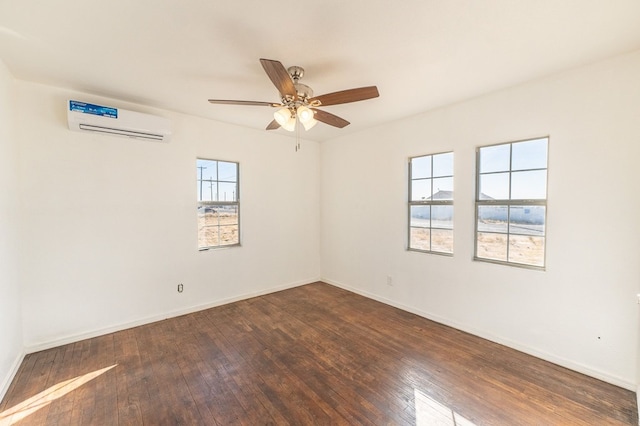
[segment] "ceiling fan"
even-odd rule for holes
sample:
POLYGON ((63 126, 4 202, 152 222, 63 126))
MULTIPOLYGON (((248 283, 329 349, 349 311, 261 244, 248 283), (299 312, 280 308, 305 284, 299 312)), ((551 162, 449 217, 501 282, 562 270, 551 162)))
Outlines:
POLYGON ((287 69, 278 60, 260 59, 261 65, 281 96, 281 102, 270 102, 235 100, 208 99, 213 104, 243 105, 256 106, 267 106, 279 109, 274 114, 274 120, 267 125, 266 130, 272 130, 281 127, 289 131, 294 131, 298 121, 304 126, 305 130, 309 130, 319 121, 335 127, 342 128, 350 124, 347 120, 317 108, 320 107, 348 103, 379 97, 377 86, 369 86, 339 91, 317 96, 313 96, 313 90, 308 86, 298 82, 304 76, 304 68, 297 66, 292 66, 287 69))

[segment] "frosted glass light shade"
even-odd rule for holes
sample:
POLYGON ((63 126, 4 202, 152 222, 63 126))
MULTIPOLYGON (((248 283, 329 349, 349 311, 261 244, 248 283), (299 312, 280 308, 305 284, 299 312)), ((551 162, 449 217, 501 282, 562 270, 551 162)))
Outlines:
POLYGON ((307 107, 303 105, 302 105, 297 108, 297 115, 301 123, 305 123, 310 121, 314 119, 314 112, 310 109, 307 107))
POLYGON ((296 122, 296 118, 294 117, 290 117, 285 123, 281 125, 281 127, 288 131, 292 132, 295 130, 296 122))
POLYGON ((284 128, 286 128, 285 126, 287 122, 291 119, 292 119, 291 113, 288 108, 281 108, 274 113, 274 118, 279 125, 284 128))
POLYGON ((302 119, 301 121, 306 131, 310 130, 310 129, 316 125, 318 121, 313 118, 310 119, 305 122, 302 122, 302 119))

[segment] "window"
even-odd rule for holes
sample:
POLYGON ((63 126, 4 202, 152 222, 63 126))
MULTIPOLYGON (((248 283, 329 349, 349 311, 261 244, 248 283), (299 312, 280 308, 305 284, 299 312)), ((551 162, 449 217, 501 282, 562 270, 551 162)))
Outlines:
POLYGON ((409 250, 446 254, 453 254, 453 152, 412 157, 409 162, 409 250))
POLYGON ((546 218, 548 138, 536 139, 483 147, 477 149, 476 233, 475 259, 540 268, 545 267, 545 226, 546 218))
POLYGON ((198 241, 198 250, 236 245, 240 245, 239 232, 239 163, 204 159, 197 159, 198 241))

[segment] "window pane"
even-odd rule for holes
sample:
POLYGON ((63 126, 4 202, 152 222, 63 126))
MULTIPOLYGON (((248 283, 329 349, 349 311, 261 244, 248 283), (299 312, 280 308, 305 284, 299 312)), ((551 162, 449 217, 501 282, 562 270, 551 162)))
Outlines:
POLYGON ((230 245, 239 243, 238 234, 238 225, 228 225, 226 226, 220 226, 218 236, 220 245, 230 245))
POLYGON ((453 176, 453 152, 448 153, 440 154, 433 156, 433 177, 444 176, 453 176))
POLYGON ((427 205, 425 206, 410 206, 410 213, 411 217, 410 224, 411 227, 430 227, 430 212, 431 206, 427 205))
POLYGON ((507 260, 507 234, 498 234, 477 232, 477 257, 487 259, 503 261, 507 260))
POLYGON ((198 248, 205 248, 218 245, 218 222, 216 214, 209 210, 205 213, 205 208, 200 208, 198 216, 198 248))
POLYGON ((416 157, 411 159, 411 179, 424 178, 428 178, 432 177, 431 168, 431 158, 432 158, 429 154, 428 156, 416 157))
POLYGON ((539 170, 537 171, 513 172, 512 175, 512 186, 511 199, 517 200, 532 199, 546 199, 546 178, 547 174, 546 170, 539 170))
POLYGON ((199 243, 198 248, 204 248, 218 246, 219 244, 218 231, 218 227, 207 227, 201 229, 198 235, 199 237, 199 243))
POLYGON ((197 159, 197 197, 198 201, 210 201, 215 200, 216 189, 217 163, 217 161, 197 159))
POLYGON ((232 183, 220 182, 218 185, 218 198, 216 201, 234 202, 237 201, 237 195, 236 184, 232 183))
POLYGON ((238 206, 216 205, 208 205, 198 207, 198 226, 199 230, 198 239, 199 248, 213 247, 222 245, 239 244, 238 223, 238 206))
POLYGON ((453 205, 433 205, 431 213, 431 226, 434 228, 440 228, 453 229, 453 205))
POLYGON ((453 200, 453 177, 447 177, 445 178, 437 178, 433 179, 433 189, 434 193, 432 197, 433 200, 453 200))
POLYGON ((547 138, 540 139, 516 143, 513 144, 512 151, 512 170, 518 170, 542 168, 547 168, 547 138))
POLYGON ((480 173, 507 171, 510 169, 510 144, 505 144, 503 145, 499 145, 480 148, 480 173))
POLYGON ((453 230, 435 229, 431 229, 431 250, 434 251, 446 253, 453 253, 453 230))
POLYGON ((198 181, 198 201, 216 201, 217 188, 217 183, 213 181, 198 181))
POLYGON ((500 200, 505 200, 509 199, 509 173, 498 173, 496 174, 480 175, 480 200, 489 200, 493 199, 500 200))
POLYGON ((197 159, 197 168, 198 174, 197 179, 208 180, 217 180, 217 161, 211 160, 197 159))
POLYGON ((526 236, 514 235, 510 235, 509 242, 509 261, 511 262, 537 266, 544 266, 544 256, 545 238, 543 237, 526 236))
POLYGON ((221 225, 238 224, 238 213, 237 206, 228 206, 216 206, 216 210, 218 214, 219 222, 221 225))
POLYGON ((198 212, 199 222, 201 226, 218 226, 218 214, 214 206, 200 206, 198 212))
POLYGON ((515 234, 534 235, 543 236, 545 233, 545 206, 510 206, 510 217, 509 232, 515 234))
POLYGON ((508 211, 507 206, 478 206, 478 219, 477 230, 481 232, 494 232, 507 233, 508 230, 507 225, 507 217, 508 211))
POLYGON ((431 179, 422 179, 418 180, 413 180, 411 183, 411 188, 412 192, 411 197, 411 201, 421 201, 430 199, 432 195, 431 190, 431 179))
POLYGON ((220 181, 237 182, 237 163, 225 162, 220 161, 218 164, 218 180, 220 181))
POLYGON ((426 251, 430 250, 430 236, 431 230, 428 228, 410 228, 410 238, 409 247, 413 249, 422 250, 426 251))

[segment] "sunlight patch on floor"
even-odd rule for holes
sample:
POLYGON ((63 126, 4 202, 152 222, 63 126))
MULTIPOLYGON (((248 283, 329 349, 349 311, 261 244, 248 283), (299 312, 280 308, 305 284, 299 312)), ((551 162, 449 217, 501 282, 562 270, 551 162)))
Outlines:
POLYGON ((446 406, 436 401, 419 390, 414 388, 416 420, 416 426, 474 426, 476 425, 446 406))
POLYGON ((45 407, 53 401, 65 395, 109 370, 117 366, 115 363, 114 365, 79 376, 57 384, 9 409, 6 410, 0 414, 0 426, 9 426, 23 419, 41 408, 45 407))

